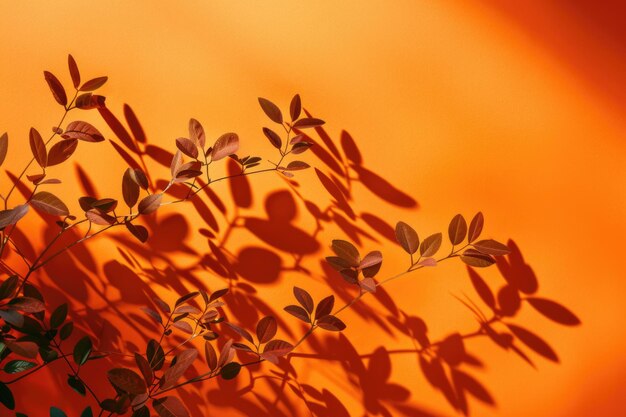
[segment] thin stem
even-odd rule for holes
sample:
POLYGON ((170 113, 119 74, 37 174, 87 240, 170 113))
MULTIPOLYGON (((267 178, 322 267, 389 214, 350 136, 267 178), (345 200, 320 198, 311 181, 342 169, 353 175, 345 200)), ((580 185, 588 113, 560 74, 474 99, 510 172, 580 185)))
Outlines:
POLYGON ((66 357, 70 355, 64 354, 60 346, 55 339, 52 339, 52 342, 55 346, 61 355, 61 357, 66 363, 72 372, 76 379, 80 380, 94 399, 95 399, 98 404, 100 404, 100 401, 95 393, 89 386, 79 375, 78 370, 75 370, 73 366, 66 357))
MULTIPOLYGON (((8 207, 8 201, 11 195, 15 189, 18 183, 25 174, 29 167, 35 160, 34 156, 27 164, 14 182, 12 186, 4 199, 4 205, 5 211, 8 207)), ((62 117, 57 126, 58 128, 62 124, 71 109, 74 102, 78 94, 78 89, 74 96, 67 107, 66 107, 62 117)), ((45 143, 47 146, 51 140, 58 134, 55 128, 55 130, 48 140, 45 143)))
MULTIPOLYGON (((171 387, 165 390, 159 391, 156 395, 160 395, 164 393, 191 383, 198 382, 213 378, 218 375, 213 375, 213 371, 203 374, 171 387)), ((403 276, 409 273, 423 268, 425 266, 413 264, 409 269, 377 283, 376 286, 378 287, 403 276)), ((333 315, 337 315, 349 308, 361 299, 364 295, 369 293, 361 290, 357 296, 349 302, 335 311, 333 315)), ((296 348, 300 345, 319 327, 316 323, 312 323, 309 329, 294 345, 292 350, 296 348)), ((456 253, 464 248, 461 248, 436 261, 439 262, 458 256, 456 253)), ((260 358, 257 360, 241 364, 242 367, 257 364, 265 361, 265 359, 260 358)), ((482 323, 480 330, 466 335, 465 337, 473 337, 482 334, 482 323)), ((437 342, 430 345, 429 347, 436 346, 442 342, 437 342)), ((492 322, 495 318, 489 321, 492 322)))

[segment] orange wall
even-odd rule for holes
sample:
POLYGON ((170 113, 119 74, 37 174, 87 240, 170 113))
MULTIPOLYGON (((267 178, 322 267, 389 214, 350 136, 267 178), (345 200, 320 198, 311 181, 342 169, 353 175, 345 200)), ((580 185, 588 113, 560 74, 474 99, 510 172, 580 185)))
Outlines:
MULTIPOLYGON (((514 239, 539 278, 541 294, 569 306, 584 322, 579 328, 564 328, 528 312, 518 320, 551 342, 562 362, 556 365, 535 356, 538 370, 482 341, 470 345, 486 363, 486 369, 475 374, 498 402, 494 409, 471 401, 474 416, 564 416, 617 415, 623 410, 626 339, 621 325, 626 287, 620 245, 626 230, 625 70, 625 36, 612 17, 620 11, 607 3, 600 9, 580 2, 567 6, 519 6, 519 2, 394 2, 273 2, 262 7, 256 2, 96 2, 36 2, 1 2, 0 131, 9 131, 12 142, 10 166, 15 170, 27 156, 27 131, 33 125, 45 132, 60 116, 41 75, 44 68, 58 74, 69 85, 65 67, 66 53, 73 53, 84 74, 110 76, 103 90, 110 108, 121 117, 123 103, 129 103, 137 113, 151 142, 173 150, 173 139, 185 134, 188 117, 201 119, 211 138, 230 130, 238 132, 247 151, 271 152, 259 131, 266 122, 255 99, 261 95, 286 107, 292 94, 298 91, 308 109, 326 120, 328 133, 337 141, 344 128, 354 137, 368 166, 417 200, 420 208, 411 210, 391 206, 362 188, 355 189, 355 205, 392 223, 401 219, 413 224, 423 235, 445 229, 453 214, 485 212, 487 233, 501 240, 514 239)), ((455 330, 470 331, 474 326, 468 312, 449 295, 472 291, 462 266, 444 264, 436 270, 390 284, 387 290, 402 309, 425 319, 435 339, 455 330)), ((406 404, 441 415, 454 415, 446 401, 426 383, 413 356, 393 355, 391 381, 404 385, 412 393, 406 404)), ((341 367, 331 364, 313 368, 294 358, 302 382, 332 391, 355 416, 363 415, 360 389, 341 379, 341 367)), ((289 299, 291 284, 306 286, 319 296, 328 292, 321 280, 318 259, 330 253, 324 245, 307 261, 314 274, 285 271, 274 285, 258 285, 260 296, 278 309, 289 299)), ((124 165, 110 146, 82 147, 74 159, 90 160, 84 166, 103 195, 116 193, 124 165)), ((365 354, 382 345, 399 349, 413 347, 405 336, 389 336, 351 312, 345 335, 365 354)), ((92 308, 106 305, 96 294, 120 297, 101 272, 85 274, 95 282, 82 293, 92 308)), ((380 248, 388 256, 381 274, 390 275, 402 268, 399 248, 387 241, 363 241, 366 249, 380 248)), ((279 178, 252 178, 258 198, 249 215, 263 215, 263 193, 285 186, 279 178)), ((124 262, 112 242, 90 243, 101 269, 112 259, 124 262)), ((300 174, 302 192, 311 198, 322 198, 314 172, 300 174)), ((296 225, 309 232, 315 226, 301 206, 296 225)), ((187 256, 170 247, 167 254, 181 267, 189 266, 187 256)), ((186 243, 207 246, 191 225, 186 243)), ((331 227, 318 238, 321 243, 345 234, 331 227)), ((111 136, 95 112, 86 117, 111 136)), ((154 290, 171 299, 176 297, 156 281, 154 290)), ((71 179, 58 193, 68 197, 74 193, 71 179)), ((243 246, 249 234, 233 234, 233 243, 243 246)), ((203 405, 206 391, 192 392, 203 405)), ((72 165, 58 173, 73 178, 72 165)), ((56 401, 69 407, 72 401, 59 396, 56 401)), ((228 196, 227 186, 217 186, 215 191, 228 196)), ((107 310, 101 317, 120 321, 107 310)), ((136 311, 136 305, 121 306, 123 311, 136 311)), ((498 284, 496 271, 485 274, 498 284)), ((385 310, 372 300, 373 309, 385 310)))

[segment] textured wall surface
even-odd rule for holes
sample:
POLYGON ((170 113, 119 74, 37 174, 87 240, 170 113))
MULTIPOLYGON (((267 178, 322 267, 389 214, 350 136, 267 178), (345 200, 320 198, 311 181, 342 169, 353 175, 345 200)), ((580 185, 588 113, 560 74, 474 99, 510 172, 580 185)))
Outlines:
MULTIPOLYGON (((352 136, 363 161, 354 169, 350 203, 358 217, 353 222, 342 210, 319 231, 303 200, 315 201, 322 210, 330 200, 313 170, 298 172, 298 200, 278 174, 250 177, 251 198, 221 182, 213 189, 226 203, 226 216, 210 205, 242 291, 255 287, 258 304, 241 304, 237 319, 251 328, 261 307, 279 312, 290 301, 293 284, 307 288, 317 297, 347 290, 340 279, 321 267, 331 239, 358 240, 364 251, 378 249, 386 256, 380 276, 390 276, 407 267, 401 249, 374 227, 368 213, 393 226, 398 219, 411 224, 423 235, 446 230, 451 217, 460 212, 469 218, 480 209, 486 216, 485 233, 504 242, 512 238, 539 281, 539 294, 569 307, 583 322, 577 327, 563 327, 526 308, 513 320, 543 337, 558 355, 559 364, 527 351, 537 368, 484 339, 468 340, 465 348, 484 364, 483 369, 464 367, 497 402, 491 407, 468 395, 470 414, 482 416, 613 416, 623 412, 626 337, 623 331, 625 282, 621 245, 626 232, 626 36, 623 7, 606 2, 456 2, 452 1, 350 2, 132 2, 0 2, 0 131, 10 133, 13 146, 5 168, 15 173, 29 156, 28 129, 33 125, 46 132, 61 116, 42 77, 42 70, 54 71, 69 86, 65 56, 71 52, 85 74, 110 76, 102 91, 112 112, 122 119, 124 102, 132 106, 151 144, 173 151, 175 138, 186 134, 189 116, 200 120, 212 139, 229 130, 239 133, 244 153, 270 154, 271 147, 260 131, 267 123, 256 97, 268 97, 286 109, 293 94, 299 92, 308 111, 326 120, 325 131, 340 149, 342 134, 352 136)), ((289 415, 310 415, 307 406, 319 415, 456 415, 449 401, 425 379, 415 354, 396 352, 415 348, 413 339, 389 325, 390 303, 372 297, 343 317, 350 346, 326 334, 304 344, 292 361, 307 402, 297 397, 293 382, 281 387, 282 371, 267 364, 255 373, 255 394, 235 391, 249 386, 249 374, 232 383, 210 382, 181 394, 193 415, 289 415)), ((95 241, 52 265, 35 280, 54 301, 70 300, 76 322, 120 351, 141 345, 152 330, 137 310, 156 292, 169 301, 200 284, 214 290, 227 284, 203 257, 211 251, 199 229, 208 227, 191 204, 160 212, 149 226, 155 237, 146 247, 136 246, 122 233, 95 241), (137 264, 124 255, 133 252, 137 264)), ((390 283, 386 289, 396 308, 424 320, 433 341, 453 332, 468 333, 477 327, 471 313, 451 295, 467 294, 478 302, 464 266, 453 262, 390 283)), ((107 142, 81 147, 69 164, 54 173, 66 179, 55 191, 77 209, 76 191, 82 188, 74 163, 80 164, 101 196, 117 196, 125 163, 107 142)), ((58 364, 59 378, 49 372, 23 383, 17 398, 34 417, 43 401, 77 411, 87 403, 64 388, 64 369, 58 364)), ((35 216, 28 223, 36 248, 51 234, 35 216)), ((495 267, 481 274, 495 291, 505 283, 495 267)), ((302 159, 328 173, 333 171, 327 160, 309 152, 302 159)), ((94 365, 89 375, 101 390, 110 389, 101 375, 106 366, 94 365)), ((114 135, 95 111, 84 117, 112 139, 114 135)), ((168 170, 148 156, 157 178, 165 178, 168 170)), ((302 330, 284 313, 281 318, 295 337, 302 330)))

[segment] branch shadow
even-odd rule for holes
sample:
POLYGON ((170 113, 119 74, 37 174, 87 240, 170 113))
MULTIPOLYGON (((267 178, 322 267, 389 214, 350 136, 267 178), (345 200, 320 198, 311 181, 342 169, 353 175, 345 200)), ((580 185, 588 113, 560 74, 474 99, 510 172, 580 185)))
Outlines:
MULTIPOLYGON (((157 335, 161 327, 138 309, 147 306, 158 312, 154 299, 161 293, 184 294, 191 288, 210 292, 226 287, 231 291, 223 298, 227 307, 220 310, 229 321, 251 331, 263 316, 273 315, 285 335, 296 340, 302 332, 285 319, 286 314, 263 299, 257 288, 279 288, 291 274, 308 277, 347 303, 354 298, 354 287, 349 287, 337 272, 322 260, 316 273, 310 266, 328 244, 321 240, 321 231, 335 225, 356 244, 396 240, 393 226, 380 216, 362 210, 353 190, 359 186, 390 206, 418 210, 418 202, 365 164, 356 140, 344 130, 336 141, 322 127, 316 127, 315 135, 300 131, 312 145, 316 177, 330 196, 329 201, 312 201, 301 192, 298 180, 283 178, 285 189, 257 195, 248 176, 228 180, 229 200, 207 187, 190 202, 198 216, 193 221, 178 213, 162 210, 155 215, 142 217, 151 238, 144 245, 127 232, 111 234, 120 257, 106 260, 90 244, 77 246, 48 263, 35 282, 52 307, 67 301, 77 330, 68 342, 70 346, 84 334, 93 336, 100 351, 143 352, 147 340, 157 335), (205 248, 189 242, 188 237, 196 232, 207 240, 205 248), (302 215, 315 224, 311 230, 301 226, 302 215)), ((276 417, 297 415, 306 409, 306 415, 342 417, 351 415, 341 399, 344 393, 300 383, 292 361, 300 359, 339 362, 343 373, 341 378, 362 406, 364 415, 431 417, 439 415, 417 405, 410 387, 393 381, 393 355, 414 354, 416 369, 458 412, 469 415, 471 398, 495 407, 495 402, 489 392, 468 370, 483 367, 479 352, 469 353, 467 343, 473 337, 488 337, 505 350, 512 351, 534 365, 523 349, 528 349, 552 361, 558 361, 555 351, 539 335, 512 322, 526 303, 559 324, 579 324, 570 311, 554 301, 537 297, 538 280, 513 241, 507 242, 512 254, 498 259, 497 267, 506 283, 495 293, 476 270, 468 268, 469 278, 492 317, 488 319, 474 304, 468 304, 480 323, 476 331, 468 334, 454 333, 439 341, 430 341, 425 320, 403 312, 383 287, 373 294, 385 311, 384 315, 366 303, 354 304, 353 312, 372 326, 368 331, 378 331, 410 341, 411 349, 391 349, 381 346, 364 355, 344 336, 314 335, 307 342, 314 354, 293 353, 268 370, 256 365, 247 369, 247 380, 215 381, 178 391, 192 415, 203 415, 206 407, 230 409, 245 415, 276 417)), ((98 109, 117 139, 108 141, 127 165, 150 172, 146 167, 154 165, 169 168, 173 153, 150 142, 135 113, 127 104, 123 108, 128 129, 108 108, 98 109)), ((99 391, 113 393, 103 376, 108 368, 122 364, 135 367, 127 358, 111 355, 85 370, 86 377, 99 391)), ((78 165, 75 172, 84 195, 99 196, 98 184, 78 165)), ((15 239, 25 247, 26 258, 33 262, 36 252, 25 233, 16 230, 15 239)), ((53 246, 60 249, 83 236, 72 229, 53 246)), ((184 199, 189 190, 180 184, 167 189, 167 196, 184 199)), ((60 229, 50 220, 43 232, 45 242, 53 239, 60 229)), ((163 189, 169 180, 148 176, 151 190, 163 189)), ((223 324, 217 333, 239 340, 241 336, 223 324)), ((174 347, 185 339, 176 333, 166 339, 167 346, 174 347)), ((66 408, 77 415, 85 406, 84 401, 76 401, 66 408)), ((60 373, 48 373, 56 385, 65 385, 65 376, 60 373)), ((230 160, 225 169, 232 175, 238 167, 230 160)), ((25 184, 20 185, 22 193, 30 192, 25 184)), ((199 375, 199 367, 189 373, 199 375)), ((222 347, 223 336, 216 342, 222 347)))

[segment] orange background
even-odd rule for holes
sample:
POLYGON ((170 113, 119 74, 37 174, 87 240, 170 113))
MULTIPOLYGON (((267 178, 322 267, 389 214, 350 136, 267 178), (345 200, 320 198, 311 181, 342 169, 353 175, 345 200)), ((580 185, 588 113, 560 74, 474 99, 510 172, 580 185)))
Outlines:
MULTIPOLYGON (((486 215, 486 233, 500 240, 514 239, 539 278, 541 295, 561 302, 577 314, 584 324, 575 328, 561 327, 528 310, 517 320, 548 340, 561 358, 558 365, 536 356, 537 370, 485 340, 467 343, 487 365, 483 371, 473 372, 498 402, 494 408, 470 401, 472 415, 535 416, 622 415, 626 367, 623 325, 625 284, 621 245, 626 229, 626 156, 625 151, 626 49, 622 7, 606 2, 476 2, 274 2, 262 5, 256 2, 27 2, 4 2, 0 6, 3 18, 0 27, 0 131, 8 131, 11 139, 9 168, 15 171, 26 161, 28 128, 35 126, 45 132, 61 116, 41 75, 46 68, 70 85, 65 64, 67 52, 74 55, 85 77, 108 74, 110 80, 103 89, 109 107, 121 119, 123 102, 132 105, 152 143, 173 150, 175 138, 186 134, 188 117, 200 119, 211 138, 229 130, 239 132, 245 151, 268 155, 271 151, 259 128, 268 124, 255 98, 268 97, 286 109, 292 94, 299 92, 307 109, 327 121, 326 129, 336 142, 344 128, 356 140, 367 166, 418 201, 419 209, 396 208, 361 188, 355 189, 355 207, 377 214, 390 223, 403 219, 424 235, 446 229, 449 219, 459 211, 468 217, 480 209, 486 215)), ((433 338, 475 328, 469 313, 450 294, 473 293, 464 268, 453 263, 391 283, 387 289, 399 307, 426 320, 433 338)), ((89 245, 98 266, 80 278, 95 282, 72 295, 77 319, 82 301, 94 310, 107 305, 96 293, 115 301, 126 297, 107 283, 107 262, 124 262, 113 241, 102 239, 89 245)), ((437 415, 454 415, 444 398, 426 383, 413 355, 393 355, 391 381, 405 386, 411 394, 406 404, 437 415)), ((356 416, 364 414, 360 389, 344 382, 338 364, 293 359, 302 383, 330 390, 356 416)), ((285 270, 272 285, 258 284, 259 297, 278 310, 291 299, 290 286, 301 285, 319 297, 329 292, 320 276, 319 260, 330 252, 325 243, 306 261, 313 274, 285 270)), ((125 166, 113 149, 105 143, 80 147, 72 161, 81 161, 102 196, 116 196, 125 166)), ((413 347, 406 335, 389 336, 351 312, 344 317, 349 326, 344 334, 364 354, 382 345, 392 350, 413 347)), ((399 248, 386 240, 363 240, 364 250, 381 249, 387 257, 380 276, 390 276, 406 266, 399 248)), ((255 190, 255 204, 245 215, 263 217, 263 195, 286 184, 274 175, 249 179, 255 190)), ((29 383, 50 393, 53 403, 78 410, 77 396, 52 383, 49 375, 29 383)), ((302 192, 313 200, 326 198, 312 170, 298 174, 302 192)), ((56 192, 75 207, 74 166, 70 163, 56 174, 69 180, 56 192)), ((140 344, 140 335, 106 307, 99 315, 117 325, 127 338, 140 344)), ((186 244, 209 251, 190 216, 186 244)), ((295 225, 309 232, 314 222, 300 203, 295 225)), ((194 260, 176 248, 164 249, 181 269, 194 260)), ((154 283, 154 290, 172 301, 182 290, 154 283)), ((95 111, 80 116, 113 137, 95 111)), ((317 241, 347 237, 338 228, 328 227, 317 241)), ((123 312, 135 312, 142 298, 133 298, 117 305, 123 312)), ((207 402, 206 389, 193 392, 200 407, 207 402)), ((250 238, 244 231, 233 234, 233 246, 250 238)), ((220 183, 214 190, 228 199, 228 186, 220 183)), ((41 392, 23 393, 24 401, 40 398, 41 392)), ((222 409, 219 415, 241 415, 236 409, 222 409)), ((489 271, 490 282, 499 285, 497 271, 489 271)), ((207 271, 197 275, 218 287, 207 271)), ((193 207, 176 208, 193 217, 193 207)), ((372 298, 372 309, 384 311, 372 298)), ((164 260, 151 259, 157 269, 164 260)), ((168 171, 155 165, 163 178, 168 171)), ((311 154, 302 158, 316 165, 311 154)), ((290 255, 281 254, 286 266, 290 255)))

